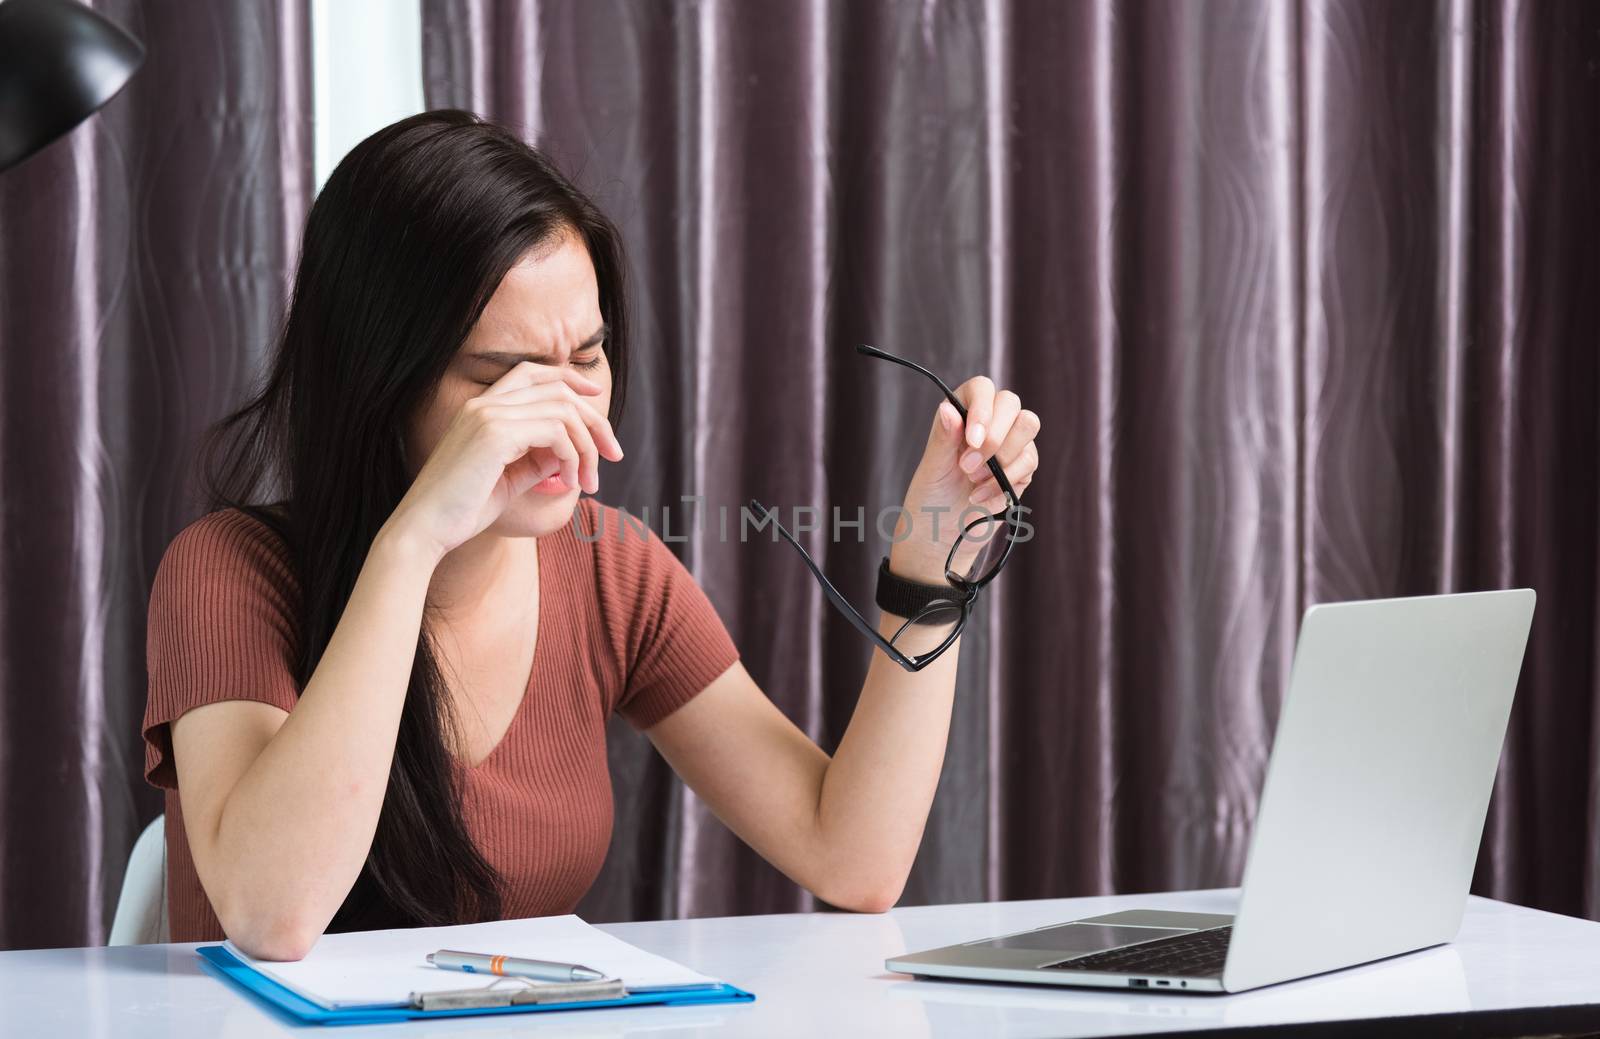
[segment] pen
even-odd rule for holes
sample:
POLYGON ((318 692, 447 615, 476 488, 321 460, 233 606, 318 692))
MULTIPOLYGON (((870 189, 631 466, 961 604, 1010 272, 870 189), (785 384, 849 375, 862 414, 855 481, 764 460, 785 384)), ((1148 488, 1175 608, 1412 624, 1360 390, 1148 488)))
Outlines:
POLYGON ((494 975, 524 977, 556 982, 575 982, 600 980, 606 977, 602 973, 581 965, 497 955, 489 955, 450 950, 443 950, 426 955, 428 962, 439 968, 494 975))

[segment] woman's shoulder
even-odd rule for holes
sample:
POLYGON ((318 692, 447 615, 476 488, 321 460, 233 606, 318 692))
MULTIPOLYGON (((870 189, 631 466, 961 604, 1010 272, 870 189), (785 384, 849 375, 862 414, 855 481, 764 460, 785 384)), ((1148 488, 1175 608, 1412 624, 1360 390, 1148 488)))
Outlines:
POLYGON ((230 576, 248 581, 263 581, 273 586, 287 588, 295 584, 288 546, 274 520, 282 511, 269 506, 246 509, 230 507, 206 513, 183 527, 167 546, 158 568, 156 583, 158 588, 172 578, 186 584, 201 580, 209 585, 230 576))
POLYGON ((154 785, 176 789, 169 723, 195 707, 227 699, 254 699, 291 711, 298 696, 294 677, 298 594, 283 541, 268 522, 246 510, 229 508, 207 513, 185 526, 170 542, 157 569, 149 599, 146 640, 147 702, 143 725, 146 742, 146 776, 154 785))
POLYGON ((685 539, 690 529, 675 517, 662 516, 660 534, 642 517, 586 499, 574 517, 574 533, 592 553, 600 618, 610 639, 618 689, 611 706, 637 728, 648 728, 695 696, 739 659, 737 650, 707 595, 667 543, 685 539))
POLYGON ((635 515, 623 509, 582 498, 568 528, 566 541, 574 545, 593 573, 595 587, 608 620, 633 625, 646 618, 655 617, 681 600, 704 598, 698 584, 668 542, 687 541, 688 528, 679 530, 678 517, 663 518, 660 534, 648 521, 650 514, 635 515))

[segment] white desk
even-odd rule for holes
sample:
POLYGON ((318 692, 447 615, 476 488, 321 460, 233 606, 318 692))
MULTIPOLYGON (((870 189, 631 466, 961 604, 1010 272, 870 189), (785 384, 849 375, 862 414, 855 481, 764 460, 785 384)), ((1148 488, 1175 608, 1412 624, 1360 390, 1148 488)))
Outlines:
MULTIPOLYGON (((847 1036, 1099 1036, 1600 1003, 1600 924, 1473 898, 1457 943, 1376 964, 1233 996, 1091 991, 914 980, 884 971, 883 960, 891 955, 1140 905, 1208 912, 1233 912, 1236 891, 1207 892, 910 908, 875 916, 829 913, 616 924, 605 928, 627 940, 755 992, 754 1004, 699 1008, 636 1008, 318 1029, 296 1027, 202 969, 190 945, 0 952, 0 1032, 14 1036, 223 1037, 230 1039, 312 1033, 335 1039, 460 1035, 820 1036, 829 1039, 847 1036)), ((1600 1008, 1585 1028, 1600 1029, 1600 1008)))

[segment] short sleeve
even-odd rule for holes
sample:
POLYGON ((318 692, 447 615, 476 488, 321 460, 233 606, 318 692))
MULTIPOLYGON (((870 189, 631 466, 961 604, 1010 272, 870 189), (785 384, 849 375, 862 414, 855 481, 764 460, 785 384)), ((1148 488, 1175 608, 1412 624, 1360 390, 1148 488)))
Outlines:
POLYGON ((738 661, 739 653, 711 602, 694 578, 652 530, 617 523, 618 512, 606 509, 597 548, 601 553, 603 595, 608 590, 612 601, 608 622, 620 636, 624 682, 614 710, 638 730, 650 728, 685 704, 738 661))
POLYGON ((172 759, 170 723, 194 707, 226 700, 255 700, 291 711, 299 696, 293 673, 295 635, 292 610, 297 587, 281 541, 264 523, 236 509, 213 512, 189 525, 171 542, 159 564, 149 602, 146 643, 148 696, 143 725, 146 780, 159 787, 175 790, 177 781, 172 759))

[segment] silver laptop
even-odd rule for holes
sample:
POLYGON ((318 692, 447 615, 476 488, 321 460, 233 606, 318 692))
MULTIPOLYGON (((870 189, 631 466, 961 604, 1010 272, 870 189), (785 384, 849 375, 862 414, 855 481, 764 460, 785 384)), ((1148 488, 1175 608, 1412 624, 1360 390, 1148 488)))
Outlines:
POLYGON ((891 958, 888 969, 920 976, 1180 992, 1236 992, 1325 972, 1449 942, 1460 926, 1535 603, 1533 590, 1514 590, 1316 605, 1306 611, 1263 790, 1235 916, 1144 910, 1118 912, 891 958))

